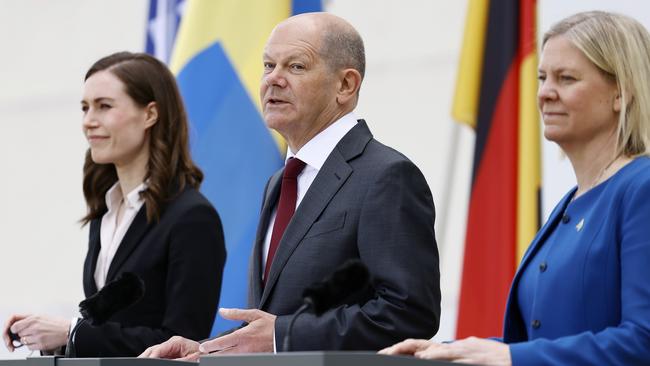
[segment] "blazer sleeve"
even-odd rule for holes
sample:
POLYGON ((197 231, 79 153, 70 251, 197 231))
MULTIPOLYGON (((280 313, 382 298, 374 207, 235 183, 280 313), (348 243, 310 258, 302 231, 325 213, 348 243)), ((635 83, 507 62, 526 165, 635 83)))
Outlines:
POLYGON ((137 356, 150 346, 163 342, 175 334, 196 340, 204 338, 209 335, 218 305, 222 273, 226 255, 222 227, 217 211, 209 203, 193 206, 178 215, 170 231, 166 277, 165 279, 166 297, 159 299, 167 304, 161 327, 125 326, 116 322, 108 322, 100 326, 92 326, 85 323, 80 326, 75 337, 75 345, 78 357, 117 356, 137 356))
MULTIPOLYGON (((434 229, 435 213, 432 196, 424 177, 415 165, 404 158, 390 164, 367 182, 369 186, 362 204, 357 230, 357 243, 360 259, 367 265, 373 280, 374 294, 364 303, 339 306, 318 317, 312 314, 300 315, 294 325, 291 342, 293 351, 308 350, 377 350, 407 338, 430 338, 438 331, 440 312, 440 299, 438 255, 434 229)), ((280 348, 291 316, 277 316, 275 328, 276 343, 280 348)))
POLYGON ((611 243, 617 246, 620 263, 620 298, 621 306, 620 323, 616 326, 610 326, 598 332, 586 332, 553 340, 539 339, 532 341, 511 344, 510 348, 513 365, 643 365, 650 364, 650 286, 648 280, 650 276, 650 199, 650 179, 644 181, 637 181, 627 187, 621 201, 618 216, 611 220, 616 223, 616 236, 619 243, 611 243))

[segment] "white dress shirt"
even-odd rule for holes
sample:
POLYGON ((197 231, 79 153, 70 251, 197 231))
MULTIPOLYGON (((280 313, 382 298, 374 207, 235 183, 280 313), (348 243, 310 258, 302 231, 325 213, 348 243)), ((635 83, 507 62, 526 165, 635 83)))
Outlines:
MULTIPOLYGON (((329 156, 339 142, 357 123, 357 118, 352 112, 345 115, 322 131, 310 140, 295 154, 288 147, 285 161, 294 156, 307 164, 297 178, 297 191, 296 210, 325 161, 329 156)), ((274 224, 277 211, 277 206, 273 211, 271 216, 264 241, 262 261, 262 268, 265 268, 274 224)), ((264 270, 261 275, 264 276, 264 270)))
POLYGON ((119 182, 117 182, 106 192, 105 199, 108 210, 102 217, 100 232, 100 252, 98 256, 94 277, 98 291, 104 286, 110 265, 118 249, 123 238, 134 219, 144 203, 144 201, 140 196, 140 192, 147 188, 146 183, 142 183, 126 195, 125 200, 120 187, 119 182), (121 221, 117 223, 118 214, 120 210, 123 210, 121 221))

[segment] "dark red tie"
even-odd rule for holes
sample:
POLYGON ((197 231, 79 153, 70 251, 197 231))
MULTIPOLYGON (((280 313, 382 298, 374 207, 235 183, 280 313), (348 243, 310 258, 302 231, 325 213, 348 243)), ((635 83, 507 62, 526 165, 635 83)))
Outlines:
POLYGON ((290 158, 287 162, 285 167, 281 184, 281 191, 275 220, 265 267, 264 276, 264 284, 268 276, 272 263, 280 241, 295 211, 297 199, 297 177, 305 167, 305 163, 296 158, 290 158))

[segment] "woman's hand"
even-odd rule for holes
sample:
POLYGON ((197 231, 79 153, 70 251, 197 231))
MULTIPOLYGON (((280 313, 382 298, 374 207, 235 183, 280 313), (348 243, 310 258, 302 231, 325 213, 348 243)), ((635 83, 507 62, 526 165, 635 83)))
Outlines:
POLYGON ((428 340, 422 339, 407 339, 403 341, 398 343, 397 343, 392 346, 383 349, 378 352, 379 354, 392 355, 408 355, 413 356, 417 352, 424 350, 432 344, 432 342, 428 340))
POLYGON ((66 345, 68 338, 68 333, 70 326, 70 319, 40 315, 22 315, 14 314, 8 318, 3 331, 3 339, 8 350, 13 352, 15 348, 8 336, 8 330, 18 335, 21 343, 31 350, 37 350, 42 351, 53 350, 59 347, 66 345))
POLYGON ((399 343, 380 351, 379 354, 398 355, 412 355, 417 358, 443 360, 461 363, 467 363, 496 366, 511 366, 511 359, 509 346, 500 342, 473 337, 472 337, 450 343, 437 343, 425 340, 418 340, 410 339, 399 343))

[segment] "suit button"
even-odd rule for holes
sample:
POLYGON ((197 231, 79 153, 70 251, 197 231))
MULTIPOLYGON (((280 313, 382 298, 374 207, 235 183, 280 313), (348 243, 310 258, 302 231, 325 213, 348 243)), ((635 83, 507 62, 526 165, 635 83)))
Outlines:
POLYGON ((570 219, 570 216, 568 214, 564 214, 561 219, 562 223, 566 224, 569 223, 570 219))
POLYGON ((541 322, 540 321, 536 319, 531 322, 531 326, 532 324, 533 329, 537 329, 541 326, 541 322))
POLYGON ((547 268, 547 264, 546 262, 542 262, 541 264, 540 262, 539 268, 540 272, 545 272, 547 268))

